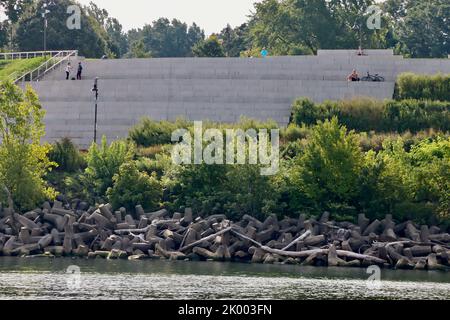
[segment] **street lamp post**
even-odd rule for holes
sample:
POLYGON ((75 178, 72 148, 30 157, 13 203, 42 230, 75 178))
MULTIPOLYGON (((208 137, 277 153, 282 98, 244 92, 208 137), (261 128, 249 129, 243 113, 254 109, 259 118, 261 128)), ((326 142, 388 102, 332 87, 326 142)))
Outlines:
POLYGON ((43 6, 43 9, 42 16, 44 20, 44 54, 46 53, 47 49, 47 29, 48 25, 47 14, 51 13, 49 12, 51 11, 47 9, 47 5, 46 2, 43 6))
POLYGON ((94 92, 95 98, 95 107, 94 126, 94 143, 97 143, 97 122, 98 104, 98 98, 99 94, 98 81, 98 77, 96 77, 94 83, 93 87, 91 91, 94 92))

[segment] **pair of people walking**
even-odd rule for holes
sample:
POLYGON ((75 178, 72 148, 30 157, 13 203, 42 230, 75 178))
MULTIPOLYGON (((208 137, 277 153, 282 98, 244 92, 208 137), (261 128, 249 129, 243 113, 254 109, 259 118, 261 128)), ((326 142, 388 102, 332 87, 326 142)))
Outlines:
MULTIPOLYGON (((82 76, 82 73, 83 67, 81 62, 79 62, 77 70, 76 80, 81 80, 82 76)), ((73 68, 71 65, 70 61, 67 65, 65 70, 66 74, 66 80, 69 80, 70 78, 70 74, 73 68)))

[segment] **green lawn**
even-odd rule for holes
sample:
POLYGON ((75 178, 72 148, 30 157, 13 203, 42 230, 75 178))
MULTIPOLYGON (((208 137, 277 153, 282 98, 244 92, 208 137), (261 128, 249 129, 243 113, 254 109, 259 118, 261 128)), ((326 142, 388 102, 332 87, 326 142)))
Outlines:
POLYGON ((33 70, 46 61, 47 57, 38 57, 36 58, 16 60, 0 60, 0 81, 7 80, 14 72, 18 76, 22 75, 24 72, 33 70))

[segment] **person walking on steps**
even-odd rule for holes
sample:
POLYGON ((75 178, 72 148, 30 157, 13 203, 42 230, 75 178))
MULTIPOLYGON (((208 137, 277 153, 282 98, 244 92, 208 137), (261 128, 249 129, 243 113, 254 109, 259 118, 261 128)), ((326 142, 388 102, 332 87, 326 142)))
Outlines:
POLYGON ((71 63, 69 62, 66 67, 65 69, 66 75, 66 80, 69 80, 71 71, 72 69, 71 63))
POLYGON ((79 62, 77 74, 77 80, 81 80, 82 76, 82 72, 83 68, 81 62, 79 62))

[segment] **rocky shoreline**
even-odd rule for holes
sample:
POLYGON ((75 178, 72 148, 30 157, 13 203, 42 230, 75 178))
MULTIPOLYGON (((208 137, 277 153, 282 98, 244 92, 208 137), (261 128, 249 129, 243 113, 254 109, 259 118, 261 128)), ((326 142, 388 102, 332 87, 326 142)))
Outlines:
POLYGON ((147 214, 140 205, 136 207, 136 214, 132 215, 123 208, 114 212, 109 204, 91 208, 86 202, 74 201, 69 205, 56 200, 53 204, 45 202, 42 207, 21 215, 10 209, 0 209, 0 256, 18 256, 30 258, 66 256, 93 259, 97 258, 138 260, 149 259, 234 261, 240 262, 293 264, 322 266, 365 267, 372 265, 397 269, 436 270, 450 271, 450 235, 436 226, 419 226, 410 221, 398 224, 394 222, 391 215, 386 215, 385 219, 371 221, 362 214, 358 216, 358 224, 331 221, 329 213, 325 212, 319 219, 309 218, 302 214, 298 219, 288 218, 279 220, 275 214, 262 221, 246 215, 238 222, 228 221, 225 215, 213 215, 205 218, 195 217, 191 209, 187 208, 184 213, 170 213, 165 209, 147 214))

